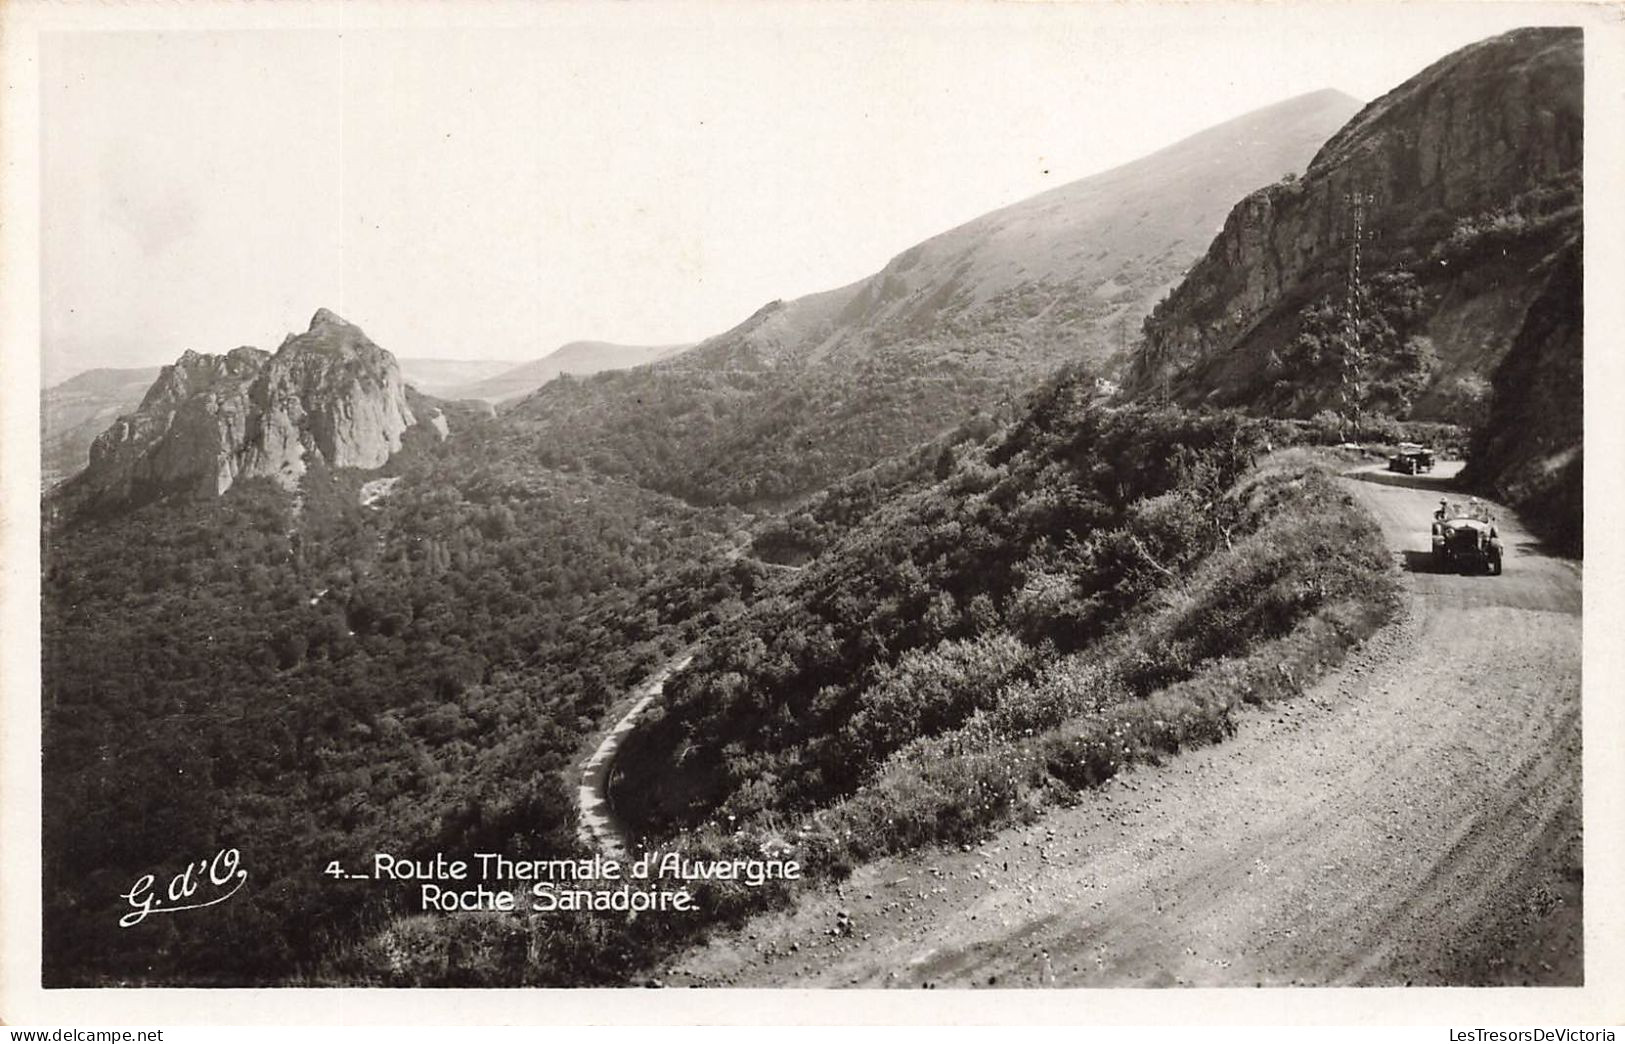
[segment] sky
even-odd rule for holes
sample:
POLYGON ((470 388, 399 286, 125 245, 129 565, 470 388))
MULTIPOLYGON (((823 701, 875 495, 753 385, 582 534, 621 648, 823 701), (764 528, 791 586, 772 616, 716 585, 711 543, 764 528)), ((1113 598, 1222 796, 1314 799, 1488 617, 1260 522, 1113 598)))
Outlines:
POLYGON ((56 32, 41 38, 42 380, 50 384, 91 367, 157 365, 187 350, 222 352, 244 343, 272 349, 324 306, 353 321, 398 357, 526 360, 578 339, 659 345, 697 340, 732 327, 768 301, 841 286, 870 274, 908 246, 1000 206, 1131 160, 1228 118, 1326 86, 1369 101, 1454 49, 1516 25, 1565 22, 1556 4, 1131 5, 1088 3, 553 3, 514 9, 445 3, 388 24, 393 8, 303 7, 250 31, 216 20, 182 31, 56 32))

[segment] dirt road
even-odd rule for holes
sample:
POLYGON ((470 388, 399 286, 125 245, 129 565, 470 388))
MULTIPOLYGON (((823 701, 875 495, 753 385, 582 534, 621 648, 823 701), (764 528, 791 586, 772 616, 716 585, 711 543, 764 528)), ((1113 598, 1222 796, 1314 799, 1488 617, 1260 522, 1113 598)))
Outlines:
POLYGON ((632 706, 605 735, 584 766, 578 790, 578 833, 583 841, 601 849, 609 856, 618 857, 625 855, 630 845, 624 826, 615 815, 608 794, 608 783, 614 759, 622 743, 642 713, 663 691, 666 680, 674 673, 683 669, 692 659, 692 652, 672 660, 648 678, 639 688, 632 706))
POLYGON ((970 851, 934 852, 864 866, 837 892, 808 894, 795 911, 762 917, 678 958, 660 972, 668 984, 854 986, 1402 985, 1575 984, 1581 983, 1580 572, 1577 563, 1549 557, 1504 510, 1505 572, 1500 578, 1429 573, 1429 520, 1452 467, 1430 476, 1402 477, 1367 469, 1346 476, 1348 486, 1379 518, 1405 574, 1408 610, 1334 673, 1290 704, 1251 713, 1233 741, 1131 772, 1072 808, 1004 832, 970 851))

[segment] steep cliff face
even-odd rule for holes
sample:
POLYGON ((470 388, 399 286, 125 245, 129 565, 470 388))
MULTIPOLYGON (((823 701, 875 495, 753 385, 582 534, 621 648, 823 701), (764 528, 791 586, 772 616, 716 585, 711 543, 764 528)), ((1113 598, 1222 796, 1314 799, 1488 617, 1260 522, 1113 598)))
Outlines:
POLYGON ((1181 402, 1235 405, 1302 415, 1347 405, 1346 374, 1357 373, 1363 408, 1403 416, 1468 420, 1483 410, 1489 380, 1551 277, 1554 259, 1580 237, 1583 118, 1582 35, 1579 29, 1539 28, 1513 31, 1455 52, 1366 107, 1325 144, 1303 175, 1252 193, 1234 208, 1202 260, 1149 317, 1125 386, 1131 395, 1164 394, 1181 402), (1358 204, 1361 274, 1348 309, 1358 204), (1350 313, 1364 359, 1348 358, 1350 313))
POLYGON ((72 485, 75 493, 103 504, 178 491, 217 497, 243 477, 267 477, 292 490, 313 460, 334 467, 377 468, 400 448, 402 435, 415 421, 396 362, 358 328, 322 308, 302 335, 290 335, 275 354, 246 346, 218 356, 189 351, 161 372, 135 412, 121 417, 92 443, 89 468, 72 485))
POLYGON ((1540 296, 1533 303, 1512 347, 1493 376, 1491 402, 1485 422, 1477 428, 1464 480, 1518 506, 1525 517, 1557 548, 1578 554, 1583 548, 1583 269, 1581 244, 1576 243, 1562 251, 1540 296))

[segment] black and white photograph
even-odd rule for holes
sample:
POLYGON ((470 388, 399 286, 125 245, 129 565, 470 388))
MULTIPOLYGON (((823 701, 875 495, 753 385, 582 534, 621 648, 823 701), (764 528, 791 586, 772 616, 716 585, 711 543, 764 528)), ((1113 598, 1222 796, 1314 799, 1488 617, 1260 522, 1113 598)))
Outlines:
MULTIPOLYGON (((756 990, 820 991, 820 1007, 953 1004, 1131 993, 1143 1010, 1202 996, 1428 986, 1618 1020, 1618 913, 1618 774, 1620 702, 1590 671, 1614 624, 1581 625, 1587 508, 1619 462, 1585 465, 1587 424, 1620 425, 1587 369, 1586 171, 1620 124, 1618 7, 1553 3, 649 3, 22 5, 33 22, 5 154, 7 619, 6 660, 6 991, 116 1005, 191 987, 297 1007, 363 988, 516 1005, 537 990, 624 988, 618 1006, 756 990)), ((1593 353, 1618 339, 1593 318, 1593 353)))

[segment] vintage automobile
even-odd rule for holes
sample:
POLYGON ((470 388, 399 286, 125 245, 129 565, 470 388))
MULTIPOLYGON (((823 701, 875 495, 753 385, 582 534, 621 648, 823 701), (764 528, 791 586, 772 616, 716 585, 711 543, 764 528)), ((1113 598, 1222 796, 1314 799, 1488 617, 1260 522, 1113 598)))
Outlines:
POLYGON ((1476 499, 1464 504, 1446 499, 1441 501, 1432 525, 1432 555, 1436 571, 1482 572, 1498 576, 1502 571, 1503 548, 1492 515, 1476 499))
POLYGON ((1395 454, 1389 457, 1388 470, 1408 474, 1415 474, 1433 469, 1435 461, 1433 450, 1415 443, 1400 443, 1395 454))

